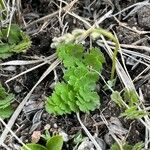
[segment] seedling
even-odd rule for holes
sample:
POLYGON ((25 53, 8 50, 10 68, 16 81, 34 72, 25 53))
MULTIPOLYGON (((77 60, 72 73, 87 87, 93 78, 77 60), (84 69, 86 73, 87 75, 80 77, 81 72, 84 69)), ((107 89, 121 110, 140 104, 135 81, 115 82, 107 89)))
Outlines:
POLYGON ((46 110, 51 114, 60 115, 65 114, 69 114, 72 112, 77 112, 81 111, 87 113, 94 110, 99 107, 100 103, 100 98, 98 94, 95 90, 96 86, 96 83, 99 79, 99 75, 95 72, 101 72, 102 70, 102 65, 105 61, 105 59, 103 55, 100 50, 96 48, 92 48, 89 52, 85 52, 83 46, 78 44, 62 44, 57 48, 57 52, 59 59, 63 62, 65 69, 63 79, 65 80, 60 83, 57 83, 54 91, 51 96, 47 98, 46 105, 46 110))
POLYGON ((26 52, 26 51, 31 45, 31 41, 28 35, 26 34, 22 31, 21 30, 18 25, 14 24, 12 24, 10 28, 9 34, 8 38, 7 35, 8 27, 2 27, 0 31, 0 59, 4 59, 9 57, 13 55, 15 53, 17 53, 26 52))
MULTIPOLYGON (((126 143, 123 145, 123 150, 144 150, 144 146, 143 142, 138 142, 140 143, 137 143, 133 146, 126 143)), ((110 150, 120 150, 119 145, 116 143, 115 143, 111 146, 110 150)))
POLYGON ((94 40, 102 36, 104 36, 108 38, 114 42, 115 43, 115 47, 114 52, 112 59, 112 64, 111 75, 110 80, 113 80, 115 75, 116 61, 116 59, 118 52, 120 46, 117 38, 110 32, 104 29, 100 28, 95 28, 91 27, 90 29, 86 30, 81 29, 77 29, 73 30, 71 34, 69 33, 65 34, 62 36, 58 38, 54 38, 53 41, 53 43, 51 45, 52 48, 57 48, 60 43, 62 44, 67 43, 79 43, 85 40, 85 38, 89 36, 94 40))
POLYGON ((52 136, 52 137, 48 139, 45 146, 38 144, 30 143, 25 145, 29 148, 26 148, 25 146, 20 150, 61 150, 63 145, 63 140, 62 136, 56 135, 57 136, 52 136))
POLYGON ((8 94, 2 86, 0 82, 0 117, 3 118, 9 118, 13 112, 13 110, 11 106, 11 104, 14 98, 14 95, 12 94, 8 94))
POLYGON ((139 119, 145 116, 145 115, 149 115, 147 114, 149 113, 141 109, 140 111, 138 108, 140 104, 139 102, 139 98, 135 91, 136 90, 125 90, 123 94, 123 99, 121 95, 118 91, 114 91, 111 96, 111 100, 112 100, 120 107, 126 110, 124 111, 126 112, 124 112, 120 115, 123 116, 127 118, 128 119, 139 119))

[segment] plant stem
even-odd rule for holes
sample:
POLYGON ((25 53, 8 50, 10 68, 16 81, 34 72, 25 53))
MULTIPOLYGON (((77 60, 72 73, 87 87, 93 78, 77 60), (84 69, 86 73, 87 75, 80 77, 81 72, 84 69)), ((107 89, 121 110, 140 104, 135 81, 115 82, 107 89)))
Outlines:
POLYGON ((112 67, 110 80, 113 80, 114 78, 115 72, 116 62, 116 58, 118 53, 119 47, 119 43, 117 38, 110 32, 104 29, 100 28, 96 29, 93 29, 93 32, 96 32, 101 34, 107 37, 112 40, 115 44, 114 55, 113 53, 112 63, 112 67))
POLYGON ((118 39, 110 32, 104 29, 100 28, 94 29, 96 28, 92 27, 89 29, 84 33, 82 39, 84 37, 85 38, 89 35, 94 32, 99 33, 99 34, 104 36, 110 39, 115 43, 115 47, 113 56, 112 61, 112 67, 110 80, 113 80, 114 79, 115 71, 116 63, 116 59, 118 52, 120 46, 119 43, 118 39))
POLYGON ((6 6, 4 0, 0 0, 0 10, 2 13, 2 17, 1 15, 0 19, 4 20, 6 18, 7 14, 6 6))

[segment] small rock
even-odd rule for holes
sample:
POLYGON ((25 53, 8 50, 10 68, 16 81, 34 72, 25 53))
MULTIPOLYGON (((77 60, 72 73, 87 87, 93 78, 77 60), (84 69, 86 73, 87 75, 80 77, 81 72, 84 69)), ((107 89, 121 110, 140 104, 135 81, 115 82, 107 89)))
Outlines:
POLYGON ((60 135, 63 137, 64 142, 68 142, 69 140, 68 133, 67 135, 64 131, 60 131, 59 134, 60 135))
POLYGON ((90 142, 88 138, 85 138, 85 139, 79 146, 77 150, 95 150, 94 147, 93 143, 91 141, 90 142))
POLYGON ((111 117, 110 120, 109 127, 113 133, 118 135, 123 136, 127 135, 128 131, 128 130, 123 127, 119 119, 115 117, 111 117))
POLYGON ((58 126, 55 122, 53 125, 54 128, 58 128, 58 126))
POLYGON ((51 128, 50 124, 46 124, 44 127, 44 130, 49 130, 51 128))
MULTIPOLYGON (((93 143, 91 143, 93 142, 88 139, 90 138, 84 138, 84 140, 79 146, 77 150, 96 150, 93 143)), ((95 137, 95 139, 100 147, 101 147, 102 150, 106 150, 106 143, 103 141, 104 140, 98 137, 95 137)))
POLYGON ((20 86, 16 85, 15 87, 14 85, 14 90, 16 93, 20 93, 22 90, 20 86))

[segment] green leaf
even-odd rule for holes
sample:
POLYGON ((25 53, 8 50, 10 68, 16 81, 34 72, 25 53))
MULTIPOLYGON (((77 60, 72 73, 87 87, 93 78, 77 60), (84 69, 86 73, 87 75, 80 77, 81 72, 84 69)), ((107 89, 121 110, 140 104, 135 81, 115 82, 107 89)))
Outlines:
POLYGON ((148 113, 146 113, 146 112, 142 110, 138 110, 137 106, 133 106, 125 110, 125 112, 120 115, 123 116, 127 118, 128 119, 139 119, 145 116, 146 115, 148 115, 148 113))
MULTIPOLYGON (((21 39, 22 41, 21 37, 22 38, 20 33, 20 29, 18 25, 14 24, 12 24, 10 28, 10 30, 8 38, 8 43, 11 44, 16 44, 20 42, 21 39)), ((8 28, 7 29, 8 31, 8 28)), ((6 36, 6 35, 5 34, 5 36, 6 36)))
MULTIPOLYGON (((110 150, 120 150, 120 148, 118 144, 116 143, 115 143, 111 146, 110 150)), ((126 144, 123 146, 123 150, 132 150, 132 148, 133 146, 126 144)))
POLYGON ((111 95, 111 100, 115 102, 119 107, 124 107, 125 106, 123 102, 123 100, 119 92, 118 91, 114 91, 111 95))
POLYGON ((106 85, 103 86, 104 90, 106 91, 107 90, 111 90, 111 88, 115 87, 116 82, 116 78, 112 80, 108 80, 106 85))
POLYGON ((86 66, 93 67, 91 68, 99 72, 100 71, 102 70, 102 65, 105 61, 105 58, 101 52, 98 48, 92 48, 90 51, 90 53, 86 53, 84 56, 84 62, 86 66))
MULTIPOLYGON (((123 150, 145 150, 144 147, 144 146, 143 142, 138 142, 140 143, 137 143, 133 146, 126 143, 123 147, 123 150)), ((115 143, 111 146, 111 150, 120 150, 120 148, 118 144, 116 143, 115 143)))
POLYGON ((145 150, 144 147, 144 143, 142 142, 138 142, 140 143, 136 143, 133 147, 132 150, 145 150))
POLYGON ((11 106, 9 106, 3 109, 2 107, 0 110, 0 117, 4 119, 7 118, 8 118, 12 115, 13 111, 11 106))
MULTIPOLYGON (((50 150, 45 147, 39 144, 30 143, 25 145, 31 150, 50 150)), ((20 150, 29 150, 25 147, 24 147, 20 150)))
POLYGON ((138 100, 139 98, 135 90, 133 89, 129 89, 131 90, 125 90, 124 95, 124 101, 129 103, 130 108, 131 107, 135 105, 136 103, 136 105, 140 102, 138 100))
POLYGON ((7 93, 6 93, 4 88, 3 87, 1 83, 0 84, 0 99, 4 99, 7 95, 7 93))
POLYGON ((63 145, 63 140, 62 136, 57 135, 55 136, 54 136, 48 140, 46 144, 46 148, 49 150, 61 150, 63 145))
POLYGON ((2 86, 0 82, 0 117, 6 119, 4 118, 9 118, 13 112, 13 110, 11 106, 11 104, 14 98, 14 95, 12 94, 5 93, 7 92, 5 90, 2 86))
POLYGON ((4 28, 5 27, 1 28, 0 33, 0 58, 4 59, 9 57, 15 53, 26 52, 26 50, 30 48, 31 44, 31 41, 29 36, 23 32, 21 30, 18 25, 14 24, 12 24, 9 31, 9 35, 7 38, 8 27, 4 28))
POLYGON ((73 142, 76 144, 77 144, 81 143, 84 139, 83 135, 82 135, 81 131, 80 131, 76 133, 73 138, 73 142))
POLYGON ((13 98, 14 100, 14 95, 13 94, 9 94, 9 95, 5 97, 2 99, 0 99, 0 109, 3 109, 7 107, 11 104, 12 100, 13 98))
POLYGON ((63 62, 65 67, 71 67, 77 65, 82 65, 82 61, 81 60, 83 56, 83 52, 84 50, 82 45, 68 44, 62 44, 58 46, 57 51, 58 56, 63 62))

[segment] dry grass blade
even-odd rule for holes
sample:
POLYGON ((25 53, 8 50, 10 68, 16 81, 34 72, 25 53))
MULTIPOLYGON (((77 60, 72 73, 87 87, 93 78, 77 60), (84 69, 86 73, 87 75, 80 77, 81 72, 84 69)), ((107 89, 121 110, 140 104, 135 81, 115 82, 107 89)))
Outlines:
POLYGON ((150 71, 150 67, 147 67, 147 68, 143 70, 139 75, 138 73, 138 77, 137 75, 133 80, 134 82, 138 80, 138 78, 139 80, 143 73, 144 74, 146 72, 150 71))
POLYGON ((27 150, 32 150, 26 146, 17 136, 9 127, 10 126, 6 126, 8 125, 1 119, 3 118, 0 118, 0 121, 5 127, 13 136, 14 137, 18 140, 18 142, 24 146, 27 150))
POLYGON ((111 135, 117 143, 119 145, 120 149, 121 150, 123 150, 122 144, 120 140, 120 139, 117 138, 117 137, 113 132, 109 125, 109 124, 106 119, 104 115, 101 113, 100 116, 103 122, 104 122, 108 129, 111 135))
POLYGON ((36 60, 28 60, 30 61, 22 60, 15 60, 2 63, 0 63, 0 66, 14 65, 18 66, 17 65, 19 66, 24 65, 28 65, 38 63, 45 61, 48 61, 46 60, 50 61, 54 60, 56 57, 56 53, 53 54, 45 58, 43 58, 36 60))
POLYGON ((3 143, 2 146, 3 147, 7 150, 11 150, 7 145, 3 143))
POLYGON ((5 66, 12 65, 16 66, 27 65, 38 63, 42 62, 42 60, 31 60, 27 61, 21 60, 14 60, 12 61, 1 63, 0 62, 0 66, 5 66))
MULTIPOLYGON (((116 68, 116 69, 118 76, 127 89, 135 89, 135 87, 131 78, 126 73, 118 60, 117 59, 116 68)), ((145 121, 143 119, 139 119, 140 122, 149 130, 150 130, 150 120, 148 116, 147 115, 144 117, 145 121)), ((102 35, 101 37, 106 47, 106 51, 109 55, 112 59, 112 51, 108 44, 107 43, 104 37, 102 35)), ((142 108, 138 107, 139 110, 142 110, 140 109, 142 108)))
POLYGON ((117 13, 110 16, 110 17, 114 17, 130 9, 134 7, 142 5, 140 6, 149 5, 150 5, 149 0, 145 0, 145 1, 137 3, 134 4, 124 9, 119 12, 117 12, 117 13))
MULTIPOLYGON (((147 127, 146 129, 145 132, 145 149, 148 149, 150 141, 150 129, 149 131, 147 127)), ((143 102, 144 101, 144 97, 142 92, 141 89, 139 89, 139 93, 141 102, 143 102)), ((147 117, 147 119, 148 119, 148 118, 147 117)))
MULTIPOLYGON (((53 17, 58 14, 59 14, 59 10, 53 13, 38 19, 30 23, 26 26, 23 28, 26 29, 35 24, 49 19, 53 17)), ((67 9, 73 7, 73 6, 77 1, 78 3, 78 0, 74 0, 72 1, 66 6, 62 8, 62 12, 66 11, 67 9)))
POLYGON ((29 69, 25 71, 24 71, 17 75, 9 79, 5 82, 6 84, 11 81, 17 78, 18 78, 18 77, 23 75, 36 69, 50 62, 44 62, 40 64, 29 69))
MULTIPOLYGON (((31 68, 27 70, 22 72, 19 74, 9 79, 5 83, 7 83, 19 77, 20 76, 32 71, 48 63, 49 63, 55 59, 56 59, 56 55, 53 55, 54 57, 51 57, 52 58, 47 60, 47 58, 45 59, 45 61, 42 63, 31 68)), ((50 57, 49 58, 50 58, 50 57)))
MULTIPOLYGON (((143 59, 145 56, 146 59, 150 59, 150 56, 146 55, 143 54, 143 53, 133 51, 129 50, 127 50, 127 48, 139 50, 141 50, 141 52, 144 50, 144 51, 149 52, 150 52, 150 48, 146 46, 141 46, 133 45, 129 44, 131 45, 127 44, 120 44, 121 49, 122 47, 123 52, 124 52, 135 55, 136 56, 137 55, 138 57, 138 54, 142 56, 143 56, 143 59)), ((110 41, 107 41, 107 44, 111 45, 109 46, 113 46, 116 44, 110 41)), ((105 43, 101 40, 96 41, 99 43, 105 43)))
MULTIPOLYGON (((130 89, 135 89, 134 85, 131 78, 129 78, 131 77, 127 75, 123 68, 117 58, 116 63, 116 70, 118 75, 124 84, 127 89, 129 88, 130 89)), ((113 53, 111 49, 107 43, 107 42, 103 36, 101 34, 101 37, 106 47, 106 49, 105 49, 108 54, 110 57, 111 59, 113 57, 113 53)))
POLYGON ((121 44, 122 47, 126 48, 130 48, 134 49, 143 50, 149 52, 150 52, 150 47, 144 46, 131 45, 125 44, 121 44))
POLYGON ((144 62, 143 60, 137 59, 132 56, 132 54, 129 54, 123 53, 125 57, 126 55, 127 57, 132 59, 133 60, 134 60, 138 63, 144 64, 145 66, 150 67, 150 65, 149 64, 144 62))
POLYGON ((77 118, 81 126, 89 138, 93 143, 97 150, 102 150, 102 149, 99 145, 94 138, 87 129, 82 122, 80 118, 80 117, 79 113, 75 114, 77 115, 77 118))
MULTIPOLYGON (((22 110, 24 106, 30 97, 34 90, 41 82, 48 74, 56 68, 60 62, 61 61, 57 59, 57 60, 53 62, 50 66, 43 74, 38 81, 26 96, 19 105, 11 117, 7 125, 10 129, 11 129, 15 122, 18 116, 22 110)), ((6 127, 1 135, 0 140, 0 145, 2 145, 6 138, 8 133, 9 133, 9 131, 6 127)))

